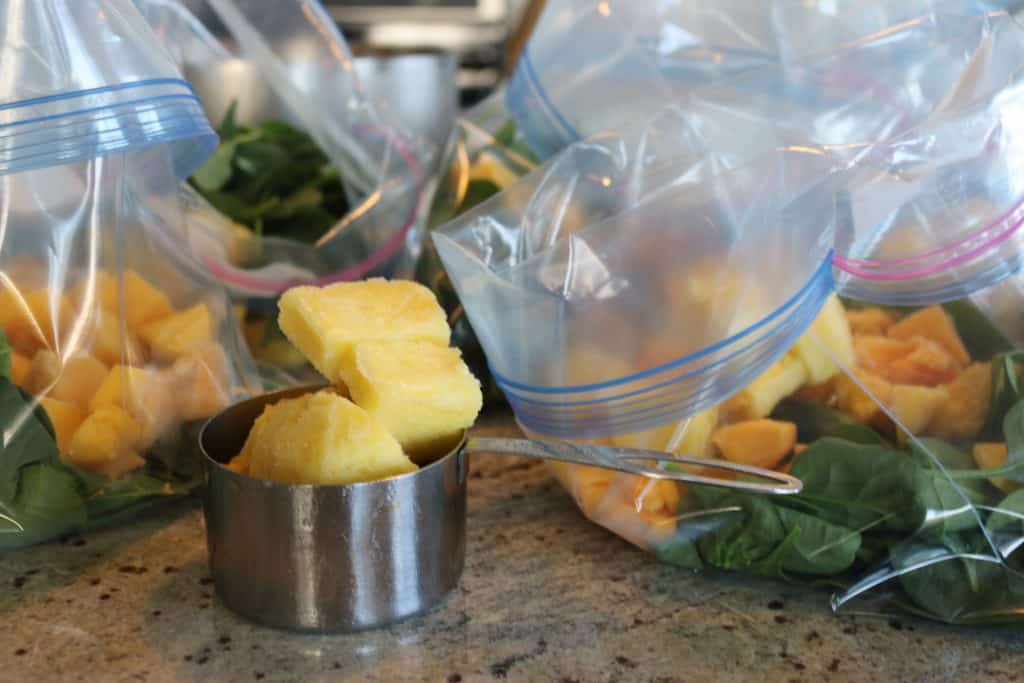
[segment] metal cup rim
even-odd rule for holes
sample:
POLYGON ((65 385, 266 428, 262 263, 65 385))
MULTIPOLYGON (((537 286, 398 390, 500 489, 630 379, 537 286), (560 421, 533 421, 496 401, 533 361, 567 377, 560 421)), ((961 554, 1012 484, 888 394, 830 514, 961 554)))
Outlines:
POLYGON ((334 489, 356 489, 372 487, 402 478, 413 477, 440 466, 449 459, 455 456, 464 449, 468 436, 468 430, 462 430, 458 443, 446 453, 414 471, 395 475, 370 481, 335 484, 302 484, 278 482, 235 471, 231 469, 208 453, 205 438, 209 427, 232 410, 247 403, 271 397, 278 394, 299 396, 328 388, 330 384, 317 384, 285 388, 261 393, 232 403, 208 419, 203 425, 198 434, 199 449, 208 467, 217 468, 219 476, 224 476, 237 481, 246 481, 248 486, 257 483, 266 487, 304 491, 334 489))

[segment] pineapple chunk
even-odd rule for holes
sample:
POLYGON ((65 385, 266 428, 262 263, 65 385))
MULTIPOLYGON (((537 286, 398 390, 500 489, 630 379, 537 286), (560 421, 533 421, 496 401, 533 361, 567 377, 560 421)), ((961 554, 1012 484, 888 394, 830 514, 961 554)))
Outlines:
POLYGON ((141 328, 139 334, 148 347, 152 356, 158 360, 171 361, 190 354, 196 349, 212 341, 214 332, 212 316, 208 307, 201 303, 190 308, 149 323, 141 328))
POLYGON ((65 456, 67 461, 81 468, 93 471, 103 471, 123 460, 138 457, 137 450, 141 434, 140 428, 128 413, 119 407, 107 405, 101 407, 88 416, 73 434, 65 456))
POLYGON ((797 429, 795 423, 765 419, 761 419, 726 425, 716 430, 711 439, 721 453, 723 458, 732 462, 770 469, 777 467, 792 450, 797 441, 797 429))
POLYGON ((660 427, 642 431, 616 435, 611 440, 612 444, 619 447, 646 450, 665 451, 670 440, 681 423, 671 423, 660 427))
MULTIPOLYGON (((972 450, 972 456, 978 468, 984 470, 998 469, 1004 466, 1008 457, 1008 449, 1006 443, 975 443, 972 450)), ((1002 477, 989 477, 990 482, 1005 493, 1011 493, 1020 488, 1020 484, 1002 477)))
POLYGON ((84 407, 88 405, 91 399, 108 375, 108 369, 102 362, 86 354, 78 354, 64 362, 60 376, 49 393, 51 397, 60 400, 79 404, 84 407))
POLYGON ((116 479, 126 474, 134 471, 144 466, 146 461, 136 453, 130 452, 122 455, 106 463, 97 466, 92 470, 111 479, 116 479))
POLYGON ((376 418, 341 396, 327 389, 292 399, 286 399, 266 408, 254 424, 243 450, 251 476, 284 483, 307 484, 339 484, 372 481, 414 471, 418 468, 403 452, 399 444, 376 418))
POLYGON ((340 360, 356 342, 383 340, 419 341, 448 346, 450 334, 445 313, 430 290, 420 284, 408 281, 389 281, 378 278, 365 281, 335 284, 324 288, 298 287, 287 291, 280 299, 279 326, 286 336, 324 376, 333 381, 337 380, 340 360))
POLYGON ((39 400, 55 429, 58 449, 62 453, 66 452, 70 444, 73 435, 86 418, 86 414, 83 408, 76 404, 50 398, 44 397, 39 400))
POLYGON ((483 151, 478 154, 475 162, 469 168, 469 181, 480 180, 491 182, 500 189, 504 189, 517 181, 520 177, 511 170, 495 155, 487 151, 483 151))
POLYGON ((135 334, 122 326, 120 319, 116 314, 106 310, 99 310, 89 343, 91 353, 108 366, 119 364, 126 364, 136 366, 144 365, 146 360, 143 351, 142 345, 135 334))
POLYGON ((37 352, 33 358, 28 372, 25 378, 23 387, 32 394, 38 395, 46 393, 54 386, 61 374, 61 362, 59 356, 52 351, 44 349, 37 352))
POLYGON ((454 446, 463 430, 472 425, 482 406, 482 392, 478 381, 469 370, 457 349, 424 342, 380 341, 356 344, 339 365, 340 380, 349 389, 354 402, 381 422, 414 460, 432 455, 438 455, 437 450, 454 446))
POLYGON ((678 455, 701 457, 708 457, 711 453, 712 435, 718 423, 719 413, 719 408, 716 406, 689 418, 681 434, 677 432, 674 439, 675 443, 670 442, 667 446, 668 450, 678 455))
POLYGON ((766 418, 782 400, 795 392, 806 382, 808 377, 805 365, 791 353, 787 353, 744 389, 726 401, 722 406, 726 422, 766 418))
POLYGON ((952 382, 946 386, 950 399, 944 403, 928 427, 929 433, 937 437, 955 440, 969 439, 975 437, 984 425, 988 415, 991 392, 991 367, 989 363, 976 363, 969 366, 952 382))
POLYGON ((85 406, 108 374, 107 367, 94 358, 85 354, 77 355, 63 363, 56 354, 48 350, 41 350, 35 356, 24 381, 24 388, 35 395, 46 394, 52 398, 85 406))
POLYGON ((33 356, 35 352, 43 348, 56 348, 58 332, 65 332, 75 318, 74 310, 63 296, 48 289, 37 289, 24 294, 13 287, 0 285, 0 325, 13 348, 27 356, 33 356))
POLYGON ((888 404, 889 408, 910 434, 920 434, 930 424, 934 417, 948 399, 948 393, 944 387, 929 387, 894 384, 892 388, 888 404))
POLYGON ((225 407, 230 401, 228 374, 228 359, 222 347, 215 342, 211 342, 193 354, 179 359, 169 368, 163 372, 165 383, 175 402, 177 412, 183 420, 196 420, 209 417, 225 407))
POLYGON ((847 318, 853 334, 859 336, 885 336, 890 328, 896 321, 895 315, 880 308, 871 307, 860 310, 852 310, 847 312, 847 318))
POLYGON ((929 307, 918 310, 892 325, 888 330, 888 336, 897 339, 911 339, 915 337, 921 337, 932 340, 948 352, 962 368, 968 365, 971 360, 969 355, 950 315, 940 305, 934 305, 929 307))
POLYGON ((31 368, 32 362, 30 359, 16 351, 12 351, 11 356, 11 381, 15 384, 23 387, 26 379, 31 368))
POLYGON ((91 303, 90 309, 98 302, 100 308, 114 314, 114 318, 120 318, 122 290, 124 297, 124 319, 129 330, 136 332, 144 325, 172 314, 173 308, 167 296, 158 290, 144 278, 134 271, 129 270, 124 272, 122 289, 122 283, 117 276, 102 272, 95 273, 95 277, 86 278, 80 281, 73 291, 73 299, 81 305, 91 303), (93 299, 90 303, 90 293, 93 299))
POLYGON ((177 418, 173 396, 160 373, 146 369, 119 365, 112 368, 89 402, 90 410, 96 411, 104 407, 117 407, 126 411, 138 424, 139 432, 137 446, 144 450, 153 444, 177 418))
POLYGON ((808 374, 808 381, 813 384, 825 382, 840 371, 836 359, 848 368, 852 368, 855 358, 853 339, 844 307, 836 295, 832 294, 828 298, 807 332, 800 337, 794 347, 795 354, 805 366, 808 374))

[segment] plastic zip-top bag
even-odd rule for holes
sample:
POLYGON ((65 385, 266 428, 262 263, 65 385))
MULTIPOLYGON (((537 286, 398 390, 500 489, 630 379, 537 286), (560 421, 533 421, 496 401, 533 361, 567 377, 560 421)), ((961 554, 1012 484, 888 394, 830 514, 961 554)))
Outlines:
MULTIPOLYGON (((449 154, 449 163, 433 205, 431 226, 442 224, 509 187, 538 164, 543 154, 575 140, 577 134, 535 144, 541 132, 528 119, 545 111, 538 103, 517 107, 516 81, 526 69, 547 69, 550 74, 560 73, 560 59, 574 52, 545 50, 580 21, 601 23, 603 34, 619 32, 622 53, 653 49, 647 42, 624 39, 640 24, 668 32, 685 19, 702 39, 673 58, 704 65, 701 78, 683 79, 654 57, 633 60, 649 66, 646 78, 657 80, 663 87, 650 87, 648 99, 624 97, 602 70, 610 62, 595 60, 591 68, 572 72, 580 76, 574 87, 554 88, 567 104, 585 100, 594 106, 579 107, 587 130, 613 134, 652 113, 649 108, 670 103, 685 113, 694 132, 693 163, 702 158, 723 168, 738 166, 772 149, 810 144, 830 146, 839 164, 849 163, 867 144, 905 131, 929 118, 955 91, 969 86, 974 93, 991 92, 1008 78, 1023 38, 1019 27, 1005 14, 985 11, 973 3, 875 3, 869 15, 819 14, 821 8, 780 2, 774 12, 781 17, 776 25, 760 14, 773 6, 766 2, 735 19, 702 3, 689 3, 671 10, 645 3, 622 5, 627 21, 618 17, 615 2, 603 11, 592 4, 557 2, 550 4, 508 92, 498 94, 461 117, 449 154), (739 25, 756 17, 761 21, 763 59, 721 58, 720 50, 708 48, 729 26, 735 39, 753 40, 750 30, 739 31, 739 25), (785 36, 808 21, 822 29, 815 34, 820 53, 807 57, 808 46, 787 50, 785 36), (890 27, 885 21, 912 17, 890 27), (689 13, 670 21, 673 12, 689 13)), ((417 278, 435 290, 449 314, 454 338, 493 398, 499 395, 474 332, 437 257, 428 244, 418 266, 417 278)), ((664 166, 670 176, 682 161, 664 166)))
POLYGON ((287 369, 292 377, 302 375, 303 360, 276 328, 276 297, 290 286, 359 279, 368 276, 410 277, 421 245, 423 218, 420 204, 431 192, 435 145, 402 129, 383 105, 362 91, 348 46, 331 19, 316 0, 290 0, 273 4, 258 0, 203 0, 204 16, 219 17, 228 33, 218 38, 178 0, 136 0, 165 46, 195 86, 211 118, 219 121, 220 147, 182 188, 189 206, 189 237, 193 250, 236 297, 247 299, 246 337, 260 363, 287 369))
MULTIPOLYGON (((1017 147, 1018 74, 1007 61, 1018 41, 1004 17, 979 18, 980 40, 946 93, 891 137, 850 149, 795 145, 746 157, 708 131, 703 114, 678 104, 627 130, 577 143, 502 193, 435 233, 435 243, 498 380, 525 431, 536 437, 588 441, 722 459, 791 473, 805 484, 798 495, 772 498, 556 464, 552 470, 588 517, 667 562, 696 569, 709 565, 797 581, 825 580, 842 586, 834 605, 872 599, 945 621, 985 623, 1019 618, 1020 560, 1019 422, 1019 255, 1012 212, 1019 201, 1012 170, 1017 147), (882 261, 884 278, 851 271, 847 262, 882 261), (885 263, 885 246, 908 249, 885 263)), ((793 140, 782 119, 762 132, 771 141, 793 140)))
POLYGON ((0 549, 10 549, 125 518, 141 507, 190 492, 202 481, 201 461, 194 449, 197 426, 240 393, 253 388, 253 365, 243 346, 227 295, 180 246, 186 234, 177 186, 212 152, 217 140, 193 91, 159 49, 149 28, 129 0, 3 0, 0 9, 0 177, 0 430, 0 549))

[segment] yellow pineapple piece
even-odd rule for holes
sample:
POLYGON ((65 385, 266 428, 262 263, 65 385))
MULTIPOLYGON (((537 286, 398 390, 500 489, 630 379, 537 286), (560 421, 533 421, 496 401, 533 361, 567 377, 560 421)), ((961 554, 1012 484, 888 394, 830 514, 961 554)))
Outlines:
POLYGON ((750 384, 725 402, 722 406, 726 422, 765 418, 772 412, 778 403, 798 390, 808 379, 807 369, 803 362, 791 352, 785 355, 750 384))
POLYGON ((678 430, 667 446, 668 450, 679 455, 701 457, 707 457, 711 456, 712 435, 718 424, 719 410, 717 406, 688 418, 680 433, 678 430))
POLYGON ((42 349, 33 356, 29 369, 24 380, 23 388, 33 394, 38 395, 46 393, 54 386, 61 374, 62 365, 59 356, 53 351, 46 349, 42 349))
POLYGON ((55 430, 58 449, 62 453, 68 449, 72 436, 86 418, 86 412, 80 405, 47 397, 42 397, 40 403, 51 420, 55 430))
POLYGON ((11 356, 11 381, 15 384, 23 387, 31 367, 32 362, 29 358, 21 354, 16 351, 12 351, 11 356))
POLYGON ((391 281, 378 278, 359 282, 334 284, 323 288, 299 287, 287 291, 280 299, 279 326, 286 336, 323 375, 332 381, 337 380, 340 360, 356 342, 387 340, 419 341, 448 346, 450 334, 445 313, 430 290, 422 285, 409 281, 391 281))
POLYGON ((214 333, 212 316, 208 307, 201 303, 188 309, 165 317, 145 325, 139 330, 139 335, 148 347, 152 356, 156 359, 164 361, 173 361, 180 357, 189 355, 197 348, 209 343, 213 338, 214 333))
MULTIPOLYGON (((984 470, 998 469, 1005 465, 1008 455, 1008 449, 1006 443, 975 443, 972 450, 972 456, 978 468, 984 470)), ((1003 477, 989 477, 989 481, 995 486, 1006 493, 1011 493, 1020 488, 1020 484, 1003 477)))
POLYGON ((356 344, 339 365, 340 379, 350 392, 354 402, 380 421, 414 459, 418 456, 436 455, 435 449, 454 446, 461 431, 472 425, 482 406, 482 392, 478 381, 469 370, 457 349, 425 342, 376 341, 356 344))
POLYGON ((0 283, 0 324, 12 348, 30 357, 43 348, 56 349, 58 333, 65 335, 75 316, 74 310, 63 295, 45 288, 24 292, 0 283))
POLYGON ((73 434, 64 456, 67 461, 79 467, 92 471, 109 472, 111 467, 126 459, 136 458, 141 435, 141 429, 126 411, 116 406, 106 405, 94 411, 87 417, 73 434))
POLYGON ((179 359, 169 368, 163 372, 167 389, 173 397, 178 415, 185 420, 195 420, 207 418, 227 406, 230 400, 228 369, 228 359, 222 347, 217 342, 210 342, 192 354, 179 359))
POLYGON ((108 375, 108 367, 95 358, 87 354, 77 354, 64 362, 61 371, 60 376, 49 393, 50 397, 60 400, 79 404, 84 407, 88 405, 93 396, 108 375))
POLYGON ((87 343, 89 349, 94 356, 108 366, 123 364, 138 366, 144 365, 146 361, 142 345, 137 336, 126 327, 122 326, 122 322, 116 313, 101 309, 97 311, 90 336, 87 343))
POLYGON ((266 408, 254 424, 243 449, 251 476, 284 483, 309 484, 339 484, 371 481, 414 471, 418 468, 402 451, 401 447, 378 419, 329 389, 291 399, 286 399, 266 408))
POLYGON ((177 418, 175 399, 162 375, 156 371, 128 366, 120 365, 113 367, 90 401, 89 410, 96 411, 104 407, 117 407, 123 409, 138 423, 139 430, 138 447, 143 450, 152 445, 177 418))
POLYGON ((888 406, 892 412, 911 434, 920 434, 929 425, 943 405, 949 398, 947 391, 944 387, 931 387, 894 384, 888 402, 888 406))
POLYGON ((665 451, 673 435, 680 424, 674 422, 658 427, 642 431, 616 435, 611 438, 611 443, 618 447, 647 450, 665 451))
POLYGON ((837 295, 832 294, 828 298, 807 332, 800 337, 794 347, 795 354, 806 367, 808 374, 808 381, 813 384, 825 382, 840 371, 836 359, 846 367, 851 369, 855 361, 853 338, 845 309, 837 295))
POLYGON ((123 277, 123 283, 117 276, 101 271, 88 278, 83 278, 73 290, 73 300, 92 309, 96 305, 120 318, 122 291, 124 298, 124 318, 129 330, 136 332, 144 325, 170 315, 174 310, 168 297, 135 271, 126 270, 123 277))

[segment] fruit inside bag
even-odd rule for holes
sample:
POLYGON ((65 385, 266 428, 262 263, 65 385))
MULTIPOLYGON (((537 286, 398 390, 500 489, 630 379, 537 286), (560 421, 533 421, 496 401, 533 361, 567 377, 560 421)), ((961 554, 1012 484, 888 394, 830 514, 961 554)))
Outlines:
POLYGON ((27 7, 5 28, 24 38, 3 57, 16 73, 4 95, 3 125, 10 126, 10 144, 0 149, 2 232, 0 236, 0 427, 6 435, 0 447, 0 549, 6 550, 128 518, 144 506, 187 494, 202 482, 202 467, 195 445, 201 423, 239 395, 255 389, 254 371, 224 292, 180 246, 185 232, 177 184, 211 152, 216 138, 188 85, 152 46, 154 37, 128 0, 88 0, 57 11, 46 1, 27 7), (42 64, 34 39, 54 49, 44 54, 74 56, 42 64), (31 85, 30 92, 17 92, 18 84, 31 85))

